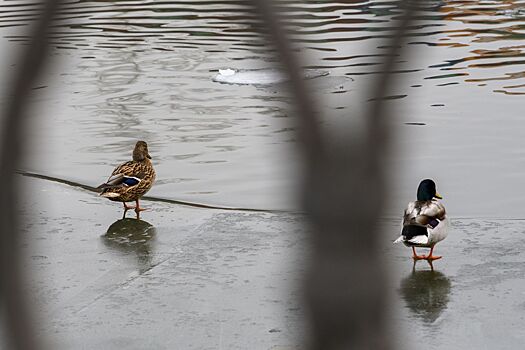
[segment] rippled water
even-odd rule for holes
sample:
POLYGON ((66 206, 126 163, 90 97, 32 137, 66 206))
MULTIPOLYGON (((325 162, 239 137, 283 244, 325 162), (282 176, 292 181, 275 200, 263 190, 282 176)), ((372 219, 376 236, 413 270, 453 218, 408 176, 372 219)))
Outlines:
MULTIPOLYGON (((55 67, 35 92, 35 98, 32 159, 27 169, 96 185, 103 181, 114 165, 128 159, 135 139, 147 139, 158 173, 158 182, 150 194, 209 203, 260 208, 289 208, 293 206, 290 196, 295 181, 292 175, 300 160, 294 152, 293 124, 284 108, 287 100, 278 86, 238 85, 222 84, 212 81, 219 69, 229 68, 245 70, 271 68, 274 58, 253 28, 254 11, 240 1, 69 1, 61 10, 53 31, 55 67)), ((452 215, 460 216, 522 217, 525 146, 523 135, 522 96, 525 92, 525 1, 424 1, 425 9, 407 37, 411 55, 399 64, 400 80, 388 104, 402 113, 390 123, 397 145, 392 155, 393 213, 400 212, 407 201, 413 198, 418 181, 424 177, 434 177, 452 215)), ((326 124, 332 125, 343 119, 353 119, 368 99, 363 88, 378 69, 386 50, 383 45, 398 11, 391 0, 347 3, 289 3, 286 11, 297 32, 296 39, 307 59, 307 68, 330 72, 316 84, 327 112, 326 124)), ((0 5, 0 32, 5 61, 8 53, 26 41, 25 28, 38 14, 40 8, 29 1, 10 0, 0 5)))

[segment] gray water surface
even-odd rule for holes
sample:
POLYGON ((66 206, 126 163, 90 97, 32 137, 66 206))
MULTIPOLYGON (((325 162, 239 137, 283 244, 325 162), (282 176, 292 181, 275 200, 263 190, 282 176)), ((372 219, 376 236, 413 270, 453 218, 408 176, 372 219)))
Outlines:
MULTIPOLYGON (((63 7, 53 31, 54 68, 35 90, 34 127, 30 136, 32 157, 24 169, 95 185, 103 182, 115 165, 128 159, 136 139, 148 140, 158 173, 158 181, 150 194, 164 197, 231 206, 280 209, 295 208, 293 193, 299 158, 295 152, 294 124, 285 108, 287 99, 280 90, 252 85, 230 85, 213 82, 219 69, 255 70, 273 68, 274 58, 251 25, 255 20, 253 13, 244 3, 235 1, 191 1, 182 2, 158 1, 153 2, 135 1, 118 2, 70 1, 63 7)), ((520 184, 524 175, 525 141, 523 137, 522 96, 525 92, 523 38, 525 1, 424 1, 425 9, 407 37, 410 56, 399 63, 399 83, 391 94, 399 98, 388 101, 388 107, 400 111, 399 118, 391 118, 391 129, 396 135, 390 160, 393 198, 390 213, 396 216, 413 196, 420 178, 431 177, 436 180, 450 214, 457 217, 523 217, 524 196, 520 184)), ((379 69, 379 64, 385 52, 384 39, 398 12, 391 0, 349 3, 289 3, 288 16, 296 26, 298 43, 307 57, 307 68, 328 71, 330 79, 353 78, 352 84, 324 83, 318 89, 326 113, 325 125, 337 127, 341 121, 356 120, 369 99, 364 88, 379 69)), ((14 0, 0 7, 0 34, 3 48, 2 62, 10 62, 10 54, 27 40, 24 30, 40 11, 31 1, 14 0)))

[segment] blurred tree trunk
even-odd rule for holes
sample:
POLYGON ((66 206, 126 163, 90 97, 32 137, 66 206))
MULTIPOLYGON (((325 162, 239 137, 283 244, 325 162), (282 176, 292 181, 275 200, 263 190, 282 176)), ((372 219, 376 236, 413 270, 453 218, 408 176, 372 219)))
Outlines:
POLYGON ((300 144, 305 161, 301 192, 303 207, 307 215, 312 249, 305 284, 305 301, 310 331, 306 340, 309 348, 315 350, 370 349, 393 349, 393 340, 387 322, 387 278, 385 264, 380 253, 381 239, 379 224, 387 197, 385 182, 384 155, 392 137, 390 130, 386 128, 382 100, 390 91, 395 64, 400 55, 404 36, 413 17, 414 7, 408 7, 401 19, 393 24, 395 29, 385 45, 391 49, 385 57, 382 68, 375 81, 370 95, 371 101, 364 116, 365 127, 358 138, 347 137, 343 143, 337 145, 327 142, 329 135, 322 135, 318 116, 325 112, 318 109, 301 74, 302 64, 296 56, 270 0, 254 0, 269 33, 269 44, 275 45, 285 69, 290 77, 290 91, 294 99, 294 107, 298 116, 300 144))
POLYGON ((24 191, 19 186, 15 172, 19 169, 24 151, 28 143, 24 131, 27 108, 31 90, 45 65, 48 51, 48 32, 55 13, 59 5, 59 0, 42 1, 42 11, 39 17, 32 26, 30 33, 31 42, 20 51, 13 77, 9 83, 10 87, 2 113, 2 130, 0 158, 0 180, 3 190, 0 199, 0 269, 0 300, 5 311, 9 349, 24 350, 42 349, 43 345, 38 343, 33 323, 33 313, 32 306, 26 293, 20 250, 21 233, 18 222, 18 199, 24 191))

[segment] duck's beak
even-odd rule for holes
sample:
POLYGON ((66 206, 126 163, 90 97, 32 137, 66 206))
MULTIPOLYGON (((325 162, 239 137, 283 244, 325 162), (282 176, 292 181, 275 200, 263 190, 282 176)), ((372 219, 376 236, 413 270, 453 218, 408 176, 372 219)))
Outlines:
POLYGON ((436 195, 435 193, 434 197, 439 199, 443 199, 443 198, 440 194, 436 192, 436 195))
POLYGON ((150 155, 149 154, 148 152, 147 157, 148 159, 152 159, 150 155))

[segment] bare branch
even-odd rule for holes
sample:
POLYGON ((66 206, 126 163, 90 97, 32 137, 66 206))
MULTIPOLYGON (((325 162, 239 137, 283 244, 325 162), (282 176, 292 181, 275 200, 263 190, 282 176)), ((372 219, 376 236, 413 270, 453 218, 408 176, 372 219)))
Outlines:
POLYGON ((275 46, 280 57, 282 63, 290 79, 291 91, 294 99, 297 112, 301 117, 301 121, 299 131, 302 145, 305 155, 311 162, 320 157, 324 151, 324 145, 321 131, 319 127, 318 112, 312 97, 307 88, 302 71, 302 65, 299 58, 292 48, 291 43, 285 30, 277 15, 272 0, 253 0, 254 3, 270 35, 271 44, 275 46))

